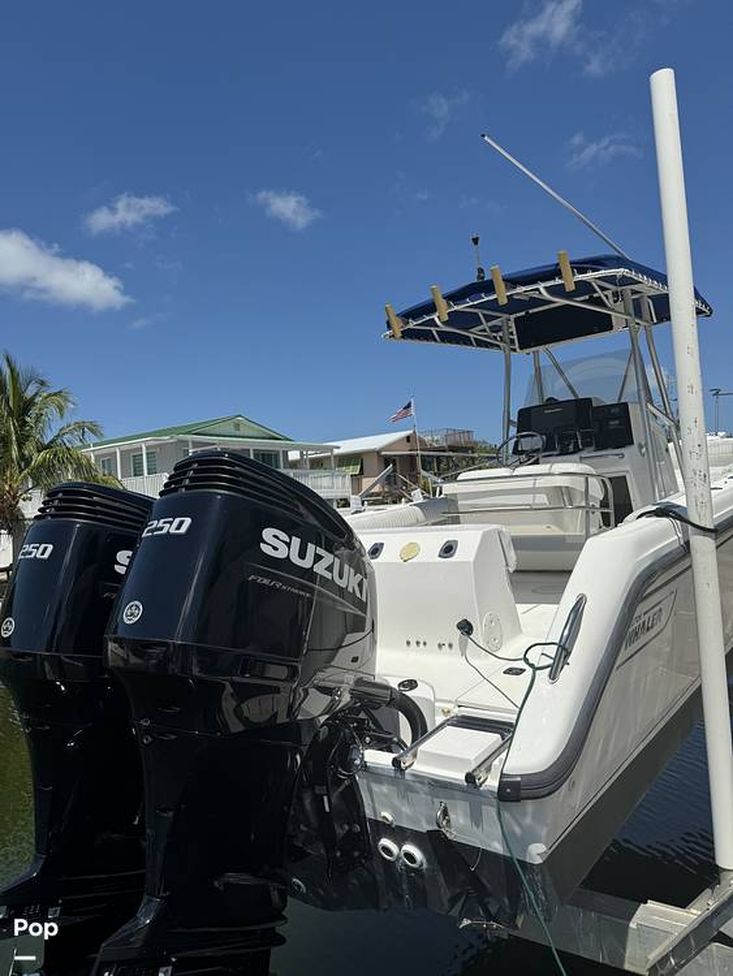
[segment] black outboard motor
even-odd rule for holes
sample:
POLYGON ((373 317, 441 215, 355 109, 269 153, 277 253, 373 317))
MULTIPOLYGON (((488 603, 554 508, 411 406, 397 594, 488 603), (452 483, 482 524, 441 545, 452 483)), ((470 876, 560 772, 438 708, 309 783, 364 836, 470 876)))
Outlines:
POLYGON ((25 730, 31 759, 35 810, 35 853, 28 870, 0 892, 0 928, 11 931, 14 918, 57 921, 61 934, 49 942, 49 954, 89 937, 98 941, 120 924, 139 900, 143 885, 142 779, 138 752, 131 730, 125 690, 109 675, 104 660, 104 634, 113 602, 154 500, 115 488, 71 482, 49 491, 17 554, 0 625, 0 681, 8 687, 25 730))
POLYGON ((248 950, 247 973, 262 972, 286 900, 283 879, 287 819, 302 755, 327 718, 349 702, 352 688, 373 672, 375 613, 372 567, 353 531, 325 501, 290 477, 232 451, 201 451, 178 463, 157 500, 112 616, 109 637, 109 664, 128 692, 143 760, 146 804, 147 866, 145 897, 136 917, 102 945, 96 973, 159 973, 175 962, 175 969, 228 968, 248 950))

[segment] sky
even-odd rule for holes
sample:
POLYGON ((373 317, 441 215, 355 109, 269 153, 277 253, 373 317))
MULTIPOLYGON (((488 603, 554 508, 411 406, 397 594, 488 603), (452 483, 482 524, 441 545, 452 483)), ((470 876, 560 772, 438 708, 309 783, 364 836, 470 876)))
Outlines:
MULTIPOLYGON (((508 272, 552 261, 561 247, 576 257, 608 250, 581 225, 483 144, 479 134, 488 132, 586 213, 640 262, 664 269, 648 81, 651 71, 669 65, 677 71, 696 282, 717 313, 700 325, 706 386, 733 389, 730 160, 733 141, 733 5, 725 0, 512 0, 339 3, 131 0, 121 4, 39 2, 5 5, 0 24, 0 308, 1 348, 75 393, 78 416, 98 420, 108 436, 239 412, 298 439, 324 441, 388 430, 388 417, 414 394, 420 428, 467 427, 494 439, 500 428, 501 363, 494 353, 383 341, 385 301, 400 309, 428 298, 432 283, 446 291, 475 277, 470 235, 480 233, 482 262, 508 272)), ((722 425, 733 429, 733 396, 721 404, 722 425)), ((658 329, 662 358, 670 362, 669 329, 658 329)))

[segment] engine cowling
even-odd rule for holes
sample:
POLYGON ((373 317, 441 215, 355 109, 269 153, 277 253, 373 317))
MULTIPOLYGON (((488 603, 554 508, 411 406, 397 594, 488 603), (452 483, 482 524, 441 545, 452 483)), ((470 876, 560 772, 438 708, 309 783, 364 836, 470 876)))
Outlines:
POLYGON ((242 943, 242 923, 270 932, 285 902, 282 881, 286 824, 301 758, 322 722, 349 699, 351 687, 373 672, 375 630, 372 568, 355 533, 323 499, 288 476, 234 452, 202 450, 177 464, 156 502, 110 621, 109 666, 127 689, 145 775, 147 848, 146 894, 137 916, 102 947, 98 963, 106 972, 130 959, 160 961, 184 954, 220 955, 242 943))
POLYGON ((27 738, 32 765, 35 830, 35 848, 32 863, 24 874, 0 891, 3 923, 7 928, 15 917, 53 917, 62 929, 49 947, 50 955, 73 942, 83 951, 114 929, 138 901, 143 887, 142 775, 124 690, 111 678, 104 661, 104 635, 110 612, 153 500, 116 488, 72 482, 49 491, 17 554, 0 624, 0 679, 11 692, 27 738))

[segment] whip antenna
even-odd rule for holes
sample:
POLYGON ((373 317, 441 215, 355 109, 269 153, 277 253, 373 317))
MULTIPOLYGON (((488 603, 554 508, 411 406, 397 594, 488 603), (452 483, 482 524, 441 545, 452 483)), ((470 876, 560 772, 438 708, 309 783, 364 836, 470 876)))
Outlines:
POLYGON ((631 260, 630 256, 594 223, 535 174, 531 171, 488 135, 482 134, 482 138, 485 142, 536 184, 577 218, 588 228, 605 242, 618 254, 626 259, 631 260))

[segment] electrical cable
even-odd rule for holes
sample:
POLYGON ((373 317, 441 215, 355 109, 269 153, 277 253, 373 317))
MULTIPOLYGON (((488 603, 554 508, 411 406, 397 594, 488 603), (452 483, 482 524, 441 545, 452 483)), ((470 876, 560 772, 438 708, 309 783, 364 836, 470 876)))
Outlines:
POLYGON ((684 515, 677 509, 670 506, 661 505, 639 514, 638 518, 651 517, 666 518, 686 525, 699 531, 710 534, 716 535, 718 530, 715 526, 705 526, 699 523, 693 521, 684 515))
POLYGON ((523 655, 515 657, 502 656, 491 650, 483 646, 471 636, 468 636, 468 640, 477 648, 485 653, 486 653, 498 660, 506 662, 515 662, 523 660, 523 655))
MULTIPOLYGON (((535 895, 512 847, 503 819, 502 808, 503 804, 497 794, 496 801, 497 818, 503 842, 508 852, 534 914, 541 926, 560 976, 567 976, 567 972, 560 958, 547 924, 542 914, 535 895)), ((562 646, 556 641, 535 642, 528 647, 520 658, 504 658, 485 648, 472 638, 473 626, 468 620, 462 619, 456 626, 460 633, 465 636, 481 650, 501 660, 522 660, 530 670, 530 679, 524 695, 519 705, 514 725, 516 729, 526 704, 533 689, 538 672, 550 670, 553 661, 541 665, 530 660, 528 656, 535 648, 552 646, 557 650, 562 646)), ((505 757, 504 766, 508 760, 513 742, 513 736, 505 757)), ((481 675, 486 681, 503 694, 505 694, 484 675, 481 675)), ((466 662, 480 674, 482 673, 465 657, 466 662)))
POLYGON ((518 703, 514 700, 487 676, 465 656, 464 659, 467 664, 486 682, 515 708, 519 707, 518 703))
MULTIPOLYGON (((535 895, 516 856, 507 833, 503 818, 502 809, 503 805, 497 794, 496 801, 497 817, 503 842, 508 851, 510 856, 532 908, 534 914, 541 926, 560 976, 567 976, 567 972, 560 958, 548 926, 542 914, 535 895)), ((534 648, 544 646, 554 646, 559 649, 559 642, 539 642, 529 646, 522 657, 530 669, 531 673, 529 684, 518 710, 515 722, 515 730, 535 683, 537 672, 551 669, 552 663, 539 665, 529 660, 527 656, 534 648)), ((513 741, 513 737, 506 754, 504 766, 508 760, 513 741)))

